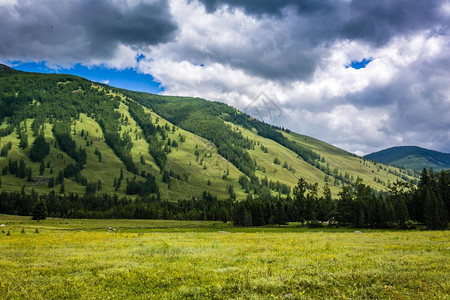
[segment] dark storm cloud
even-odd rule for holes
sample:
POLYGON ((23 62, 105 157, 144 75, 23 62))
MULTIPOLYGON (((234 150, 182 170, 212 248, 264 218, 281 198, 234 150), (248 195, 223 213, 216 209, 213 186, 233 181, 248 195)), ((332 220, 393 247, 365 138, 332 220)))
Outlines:
POLYGON ((374 47, 381 47, 390 41, 394 37, 408 35, 421 30, 429 30, 436 34, 446 34, 448 30, 448 23, 440 11, 443 2, 439 0, 421 0, 417 1, 403 0, 386 0, 368 1, 364 0, 346 1, 330 0, 326 1, 304 0, 254 0, 250 1, 228 0, 201 0, 208 12, 212 13, 226 5, 230 8, 241 8, 248 14, 261 18, 271 18, 273 22, 272 34, 263 33, 254 37, 255 43, 254 49, 233 49, 232 45, 227 49, 210 51, 217 54, 213 59, 237 68, 241 68, 255 75, 274 80, 298 80, 309 81, 317 66, 324 63, 323 59, 330 52, 330 48, 336 41, 353 40, 365 42, 374 47))
POLYGON ((296 0, 249 0, 245 1, 239 0, 199 0, 204 4, 207 11, 212 12, 225 5, 232 7, 236 7, 243 8, 247 13, 257 15, 267 14, 268 15, 280 15, 285 7, 292 7, 303 13, 314 13, 326 10, 332 3, 327 1, 305 0, 300 1, 296 0))
POLYGON ((443 25, 447 31, 448 25, 440 12, 440 9, 443 3, 441 0, 419 0, 415 1, 405 0, 381 0, 373 1, 357 0, 350 3, 349 18, 343 22, 341 34, 344 38, 365 40, 375 44, 383 44, 389 41, 393 37, 400 35, 408 34, 415 31, 426 29, 437 30, 436 25, 442 30, 443 25))
POLYGON ((118 44, 122 44, 134 47, 163 43, 171 39, 178 28, 170 13, 168 4, 165 0, 148 3, 127 4, 123 2, 103 0, 89 1, 90 0, 70 1, 46 0, 40 1, 20 0, 13 6, 0 6, 0 58, 12 60, 45 60, 57 63, 77 62, 95 59, 109 59, 114 53, 118 44))
POLYGON ((383 43, 393 36, 412 31, 431 27, 444 21, 439 11, 443 3, 439 0, 379 0, 375 1, 359 0, 348 1, 326 0, 321 1, 313 0, 250 0, 245 1, 237 0, 198 0, 204 4, 207 11, 212 12, 226 5, 232 8, 239 8, 244 9, 246 13, 260 17, 264 15, 282 17, 285 8, 291 8, 299 15, 309 20, 301 25, 307 26, 307 30, 301 30, 310 33, 312 39, 322 40, 332 38, 338 38, 361 39, 377 43, 383 43))

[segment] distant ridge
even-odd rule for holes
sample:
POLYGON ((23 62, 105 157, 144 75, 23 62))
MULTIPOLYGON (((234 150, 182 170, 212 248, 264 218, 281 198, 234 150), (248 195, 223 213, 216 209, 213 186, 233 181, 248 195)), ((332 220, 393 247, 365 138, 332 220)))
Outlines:
POLYGON ((450 169, 450 154, 427 149, 415 146, 397 146, 399 147, 394 147, 383 150, 366 155, 364 158, 378 162, 417 170, 421 170, 424 168, 432 168, 435 170, 450 169))

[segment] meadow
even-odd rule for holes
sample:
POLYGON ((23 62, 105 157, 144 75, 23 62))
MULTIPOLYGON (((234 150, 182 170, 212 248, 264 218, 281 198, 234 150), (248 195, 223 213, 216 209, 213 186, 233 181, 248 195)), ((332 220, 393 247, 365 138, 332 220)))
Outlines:
POLYGON ((27 217, 0 215, 0 295, 0 299, 248 299, 448 299, 450 292, 450 235, 448 231, 355 231, 349 228, 327 229, 307 229, 295 226, 264 228, 236 228, 219 222, 141 220, 71 220, 50 218, 41 222, 32 221, 27 217))

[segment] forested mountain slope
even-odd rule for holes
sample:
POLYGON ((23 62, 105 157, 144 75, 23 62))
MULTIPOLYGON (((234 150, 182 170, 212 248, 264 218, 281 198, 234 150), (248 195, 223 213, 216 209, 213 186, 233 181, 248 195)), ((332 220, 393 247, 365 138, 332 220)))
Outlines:
POLYGON ((9 68, 0 68, 0 168, 1 190, 6 191, 45 192, 87 194, 107 193, 122 196, 152 195, 169 200, 197 198, 204 190, 221 198, 244 199, 251 195, 269 194, 291 195, 299 178, 305 178, 310 184, 318 183, 318 192, 327 183, 335 197, 343 185, 354 183, 358 177, 375 189, 386 191, 395 180, 415 180, 413 172, 370 162, 320 141, 263 123, 225 104, 196 98, 164 96, 128 91, 92 82, 76 76, 19 72, 9 68))

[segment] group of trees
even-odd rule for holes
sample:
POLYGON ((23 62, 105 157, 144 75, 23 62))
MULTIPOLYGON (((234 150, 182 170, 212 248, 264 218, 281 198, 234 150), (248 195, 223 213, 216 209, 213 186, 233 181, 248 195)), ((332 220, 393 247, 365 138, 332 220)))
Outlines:
POLYGON ((291 193, 291 187, 288 185, 279 181, 268 180, 267 176, 259 180, 252 182, 250 180, 246 175, 240 175, 238 181, 238 182, 245 191, 247 193, 252 193, 259 194, 262 189, 267 188, 273 191, 278 192, 284 195, 287 195, 291 193))
POLYGON ((411 184, 398 181, 393 183, 389 193, 385 194, 377 193, 366 186, 359 180, 349 186, 345 186, 339 194, 339 199, 337 207, 337 219, 342 223, 362 227, 390 227, 397 226, 405 228, 414 223, 426 224, 430 229, 443 229, 447 227, 449 219, 448 217, 450 210, 450 187, 447 173, 445 171, 435 174, 432 170, 428 171, 424 169, 421 175, 420 181, 417 187, 411 184))
POLYGON ((2 175, 10 174, 15 176, 19 178, 27 178, 28 182, 32 180, 32 171, 31 167, 27 166, 24 160, 22 159, 19 161, 10 159, 8 163, 8 165, 4 166, 2 170, 2 175))
POLYGON ((33 213, 33 205, 42 200, 46 205, 49 216, 79 218, 150 218, 188 220, 217 220, 226 222, 230 221, 239 226, 258 226, 275 224, 282 225, 288 222, 300 222, 309 226, 322 226, 326 223, 348 226, 375 228, 390 228, 395 227, 406 228, 414 224, 424 224, 433 229, 445 229, 448 223, 449 199, 450 192, 448 174, 441 171, 438 179, 433 172, 424 170, 418 188, 397 182, 389 193, 380 193, 373 190, 359 179, 351 185, 343 187, 337 199, 333 199, 326 183, 323 190, 323 195, 318 196, 318 184, 309 184, 301 178, 293 191, 293 196, 289 195, 285 197, 273 196, 267 188, 261 190, 258 195, 249 194, 246 200, 237 201, 231 196, 227 199, 220 199, 205 191, 199 198, 183 199, 176 201, 167 201, 161 200, 152 175, 147 175, 147 182, 138 182, 135 178, 127 182, 127 193, 141 195, 134 199, 115 195, 87 193, 83 196, 72 194, 58 194, 54 192, 38 195, 34 190, 29 194, 23 192, 1 192, 0 197, 0 213, 27 215, 33 213), (151 189, 143 191, 142 186, 151 189))
POLYGON ((35 139, 30 150, 30 159, 34 162, 41 162, 50 152, 50 147, 48 143, 46 141, 43 134, 39 134, 35 139))

